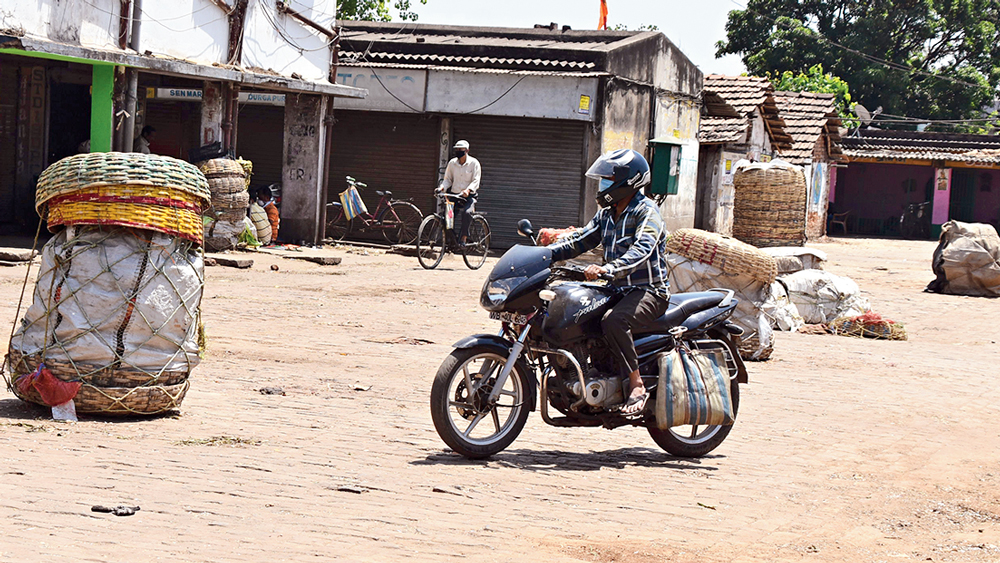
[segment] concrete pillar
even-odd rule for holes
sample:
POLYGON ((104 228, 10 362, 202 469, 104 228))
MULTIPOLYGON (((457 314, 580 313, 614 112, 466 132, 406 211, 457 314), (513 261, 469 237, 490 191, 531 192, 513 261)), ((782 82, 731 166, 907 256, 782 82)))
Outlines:
POLYGON ((452 148, 453 144, 451 140, 451 117, 441 117, 440 122, 439 155, 439 161, 437 181, 439 185, 443 181, 446 168, 448 163, 452 157, 452 148))
POLYGON ((115 66, 110 65, 93 65, 92 71, 91 111, 90 152, 110 152, 112 147, 113 125, 113 114, 114 110, 113 99, 115 66))
POLYGON ((200 145, 202 146, 222 140, 222 126, 224 111, 224 102, 221 83, 205 81, 203 87, 203 92, 201 106, 201 122, 200 145))
POLYGON ((287 94, 285 103, 282 198, 280 233, 282 241, 319 244, 323 233, 321 221, 325 198, 322 173, 327 140, 324 124, 327 108, 322 95, 287 94))

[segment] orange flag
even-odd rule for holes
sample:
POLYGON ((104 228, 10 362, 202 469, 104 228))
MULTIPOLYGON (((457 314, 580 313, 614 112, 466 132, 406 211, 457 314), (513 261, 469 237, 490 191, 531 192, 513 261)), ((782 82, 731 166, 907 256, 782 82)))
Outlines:
POLYGON ((607 14, 608 16, 607 0, 601 0, 600 7, 600 14, 598 26, 597 30, 607 30, 607 14))

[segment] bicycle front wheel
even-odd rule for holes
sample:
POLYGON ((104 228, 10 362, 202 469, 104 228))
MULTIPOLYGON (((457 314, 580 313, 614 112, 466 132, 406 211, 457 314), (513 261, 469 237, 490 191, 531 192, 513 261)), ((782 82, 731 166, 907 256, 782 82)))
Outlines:
POLYGON ((467 242, 463 247, 463 258, 467 266, 471 269, 479 269, 483 264, 487 256, 490 244, 491 236, 489 226, 485 218, 480 215, 475 215, 469 227, 467 242))
POLYGON ((442 259, 444 254, 444 245, 445 239, 443 225, 439 217, 435 215, 429 215, 422 222, 418 230, 417 243, 417 250, 418 260, 422 267, 426 269, 432 269, 438 266, 442 259))
POLYGON ((416 241, 423 216, 419 209, 411 203, 400 201, 392 202, 380 219, 380 225, 382 233, 387 242, 391 244, 400 244, 407 245, 412 244, 416 241))
POLYGON ((354 220, 349 220, 344 213, 342 208, 339 208, 334 217, 327 221, 325 237, 337 241, 341 241, 347 238, 353 228, 354 220))

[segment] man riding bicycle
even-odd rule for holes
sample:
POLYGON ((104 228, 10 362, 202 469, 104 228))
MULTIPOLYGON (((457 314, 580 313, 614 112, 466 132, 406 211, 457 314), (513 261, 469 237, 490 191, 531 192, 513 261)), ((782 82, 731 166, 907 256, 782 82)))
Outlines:
POLYGON ((435 191, 459 196, 466 199, 455 201, 455 212, 460 214, 459 242, 463 244, 467 242, 469 227, 472 222, 472 215, 475 203, 478 198, 478 190, 481 180, 481 166, 478 160, 468 154, 470 146, 466 140, 459 140, 454 146, 454 157, 448 163, 442 184, 435 191))

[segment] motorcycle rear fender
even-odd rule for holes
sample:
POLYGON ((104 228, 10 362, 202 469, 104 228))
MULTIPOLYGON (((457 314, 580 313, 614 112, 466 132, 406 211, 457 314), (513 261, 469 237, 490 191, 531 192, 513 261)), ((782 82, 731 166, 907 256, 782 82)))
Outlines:
MULTIPOLYGON (((513 342, 495 334, 476 334, 462 338, 452 346, 457 349, 467 349, 477 347, 486 347, 495 349, 496 353, 506 358, 510 355, 511 349, 513 342)), ((533 370, 528 367, 523 354, 517 361, 525 373, 528 374, 529 387, 528 391, 530 410, 536 410, 537 400, 537 391, 538 383, 533 370)))

